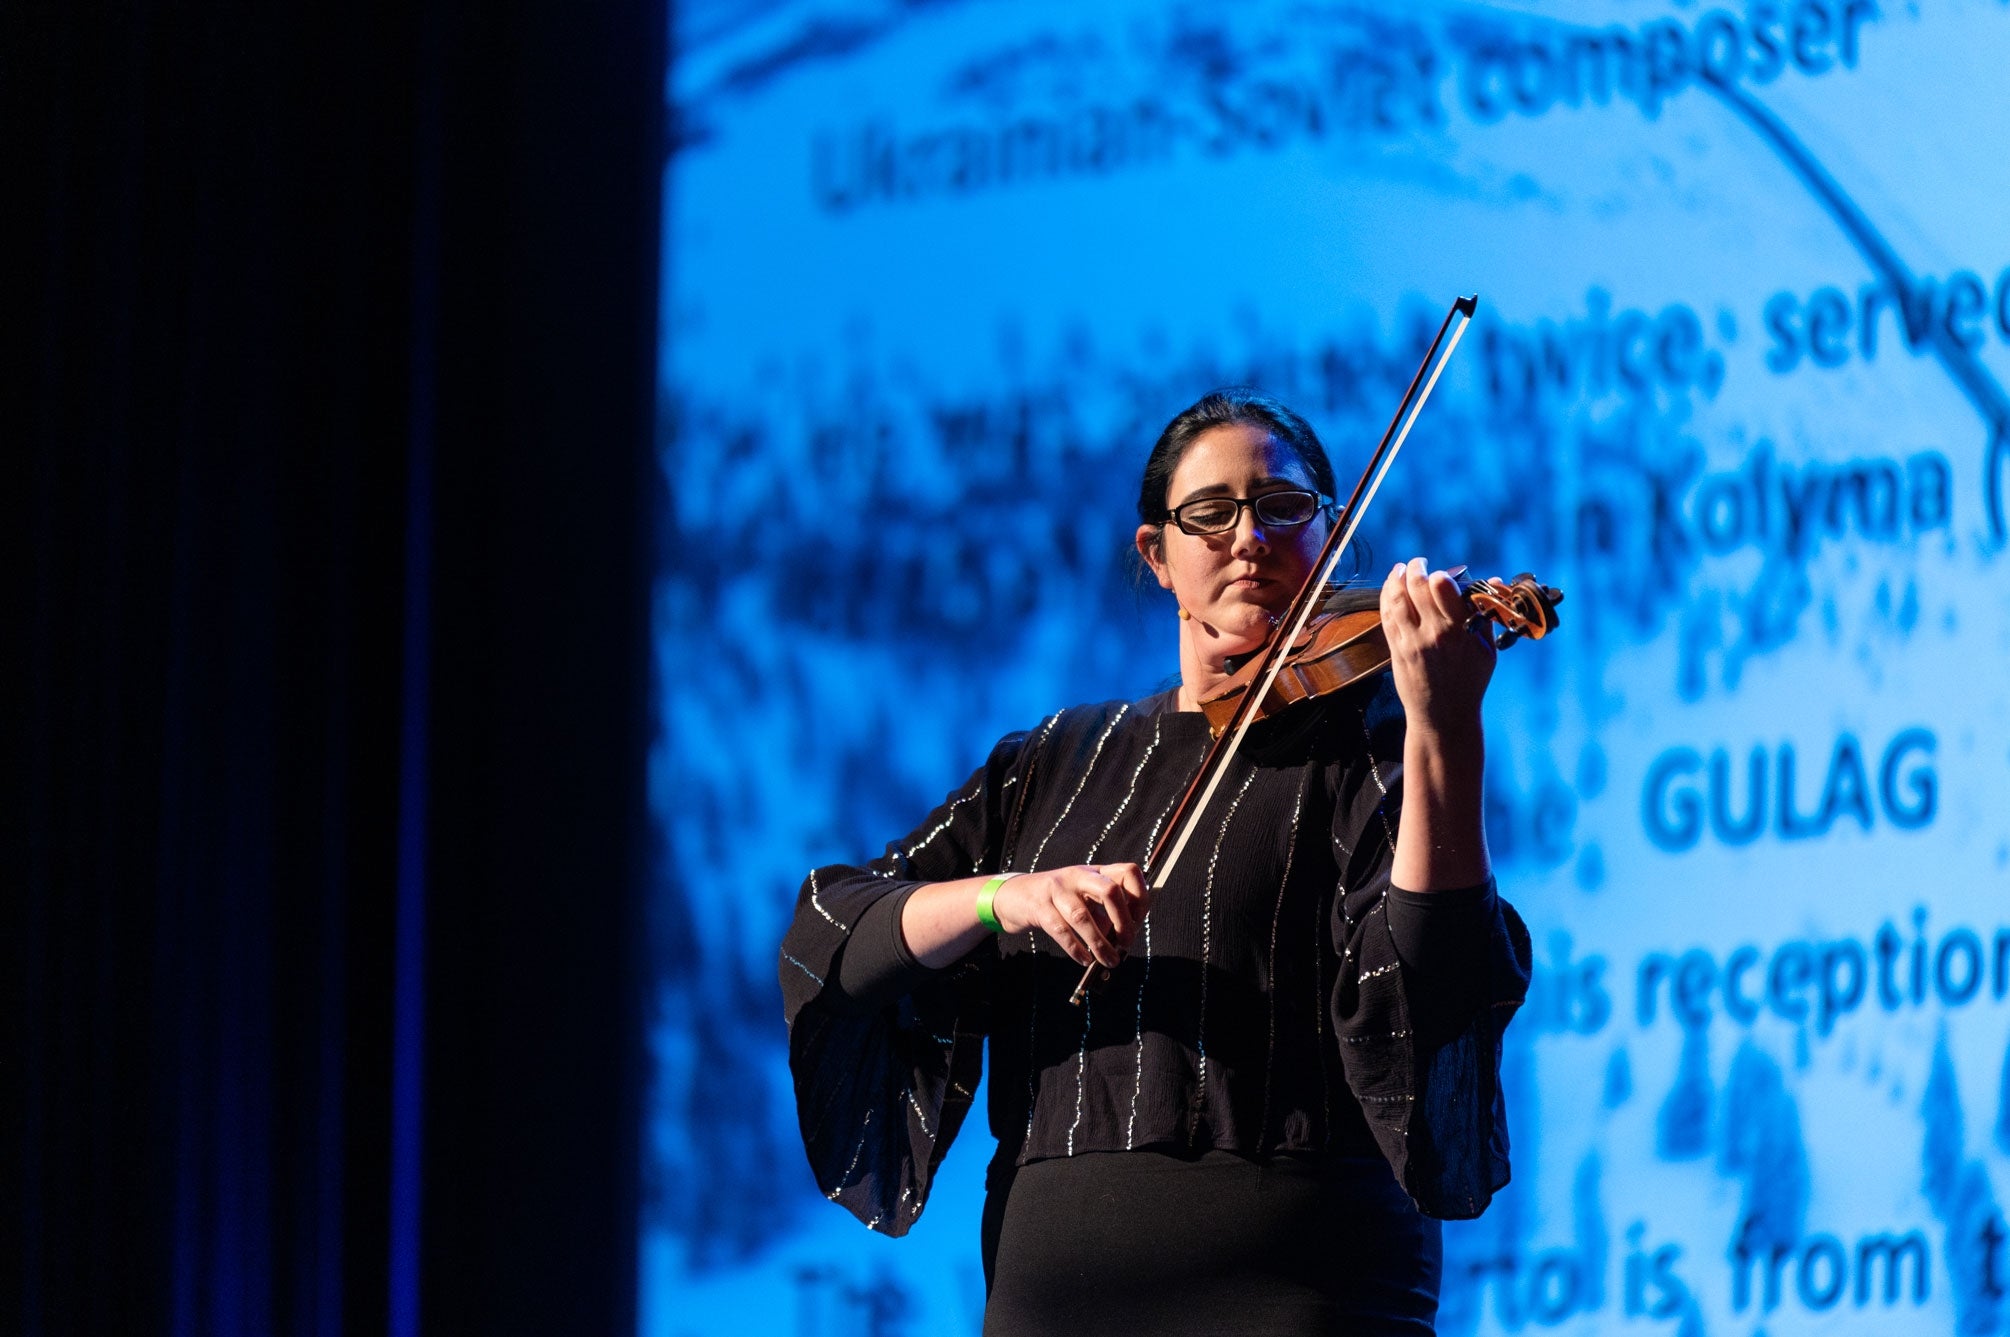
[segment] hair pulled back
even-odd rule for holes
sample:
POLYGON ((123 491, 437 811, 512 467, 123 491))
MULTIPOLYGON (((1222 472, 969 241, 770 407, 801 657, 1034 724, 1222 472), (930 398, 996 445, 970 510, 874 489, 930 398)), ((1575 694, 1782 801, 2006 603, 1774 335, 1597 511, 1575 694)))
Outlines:
POLYGON ((1263 429, 1290 451, 1311 477, 1315 490, 1331 499, 1336 484, 1331 463, 1313 428, 1301 415, 1275 399, 1243 386, 1213 390, 1176 415, 1161 432, 1145 464, 1138 501, 1138 515, 1144 524, 1162 524, 1170 519, 1168 500, 1171 480, 1188 448, 1201 434, 1218 427, 1247 424, 1263 429))

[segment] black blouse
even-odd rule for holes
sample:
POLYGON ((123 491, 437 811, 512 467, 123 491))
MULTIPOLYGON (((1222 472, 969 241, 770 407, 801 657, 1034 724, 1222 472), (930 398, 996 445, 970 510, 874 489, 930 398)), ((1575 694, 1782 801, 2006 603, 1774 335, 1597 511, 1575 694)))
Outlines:
POLYGON ((801 1129, 819 1187, 872 1228, 899 1236, 921 1212, 935 1170, 969 1109, 987 1039, 991 1054, 990 1123, 1005 1156, 1019 1164, 1085 1152, 1163 1147, 1187 1151, 1381 1153, 1424 1213, 1453 1219, 1477 1215, 1508 1177, 1506 1126, 1498 1084, 1499 1035, 1527 991, 1530 947, 1520 919, 1486 887, 1464 897, 1391 895, 1389 877, 1400 798, 1403 717, 1386 674, 1254 728, 1126 959, 1081 1008, 1067 1001, 1081 970, 1038 930, 996 939, 945 972, 911 972, 909 992, 863 1003, 837 983, 846 945, 873 905, 928 882, 1089 862, 1143 861, 1210 742, 1205 717, 1173 709, 1171 692, 1142 702, 1073 707, 999 743, 986 764, 909 835, 868 866, 813 869, 782 947, 781 974, 801 1129), (1420 933, 1425 916, 1462 922, 1420 933))

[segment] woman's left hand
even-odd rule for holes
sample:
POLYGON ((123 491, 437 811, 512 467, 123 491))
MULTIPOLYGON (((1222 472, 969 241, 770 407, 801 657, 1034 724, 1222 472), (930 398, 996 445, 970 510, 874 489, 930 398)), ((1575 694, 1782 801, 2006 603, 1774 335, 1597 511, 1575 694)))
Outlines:
POLYGON ((1391 653, 1391 672, 1410 727, 1453 736, 1479 727, 1481 702, 1494 669, 1497 653, 1483 624, 1473 627, 1473 614, 1448 572, 1428 571, 1423 557, 1394 567, 1381 589, 1380 614, 1391 653))

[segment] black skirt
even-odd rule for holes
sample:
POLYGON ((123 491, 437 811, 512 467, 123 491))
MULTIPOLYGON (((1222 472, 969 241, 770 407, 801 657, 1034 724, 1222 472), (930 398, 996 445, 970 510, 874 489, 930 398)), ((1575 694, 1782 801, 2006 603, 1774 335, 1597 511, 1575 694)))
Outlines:
POLYGON ((1047 1159, 994 1175, 984 1219, 984 1257, 989 1294, 984 1329, 988 1337, 1087 1332, 1299 1337, 1305 1333, 1417 1337, 1434 1331, 1442 1256, 1440 1223, 1419 1214, 1381 1157, 1279 1155, 1261 1163, 1221 1150, 1188 1159, 1155 1150, 1047 1159))

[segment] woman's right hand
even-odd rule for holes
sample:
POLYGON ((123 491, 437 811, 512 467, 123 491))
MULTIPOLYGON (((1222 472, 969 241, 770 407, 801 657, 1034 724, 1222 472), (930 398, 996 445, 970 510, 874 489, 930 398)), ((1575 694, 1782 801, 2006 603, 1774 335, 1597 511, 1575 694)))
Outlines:
POLYGON ((1131 862, 1092 865, 1076 865, 1014 876, 1002 884, 994 895, 992 909, 1004 933, 1015 934, 1035 927, 1045 932, 1077 965, 1116 967, 1148 911, 1148 894, 1139 866, 1131 862))

